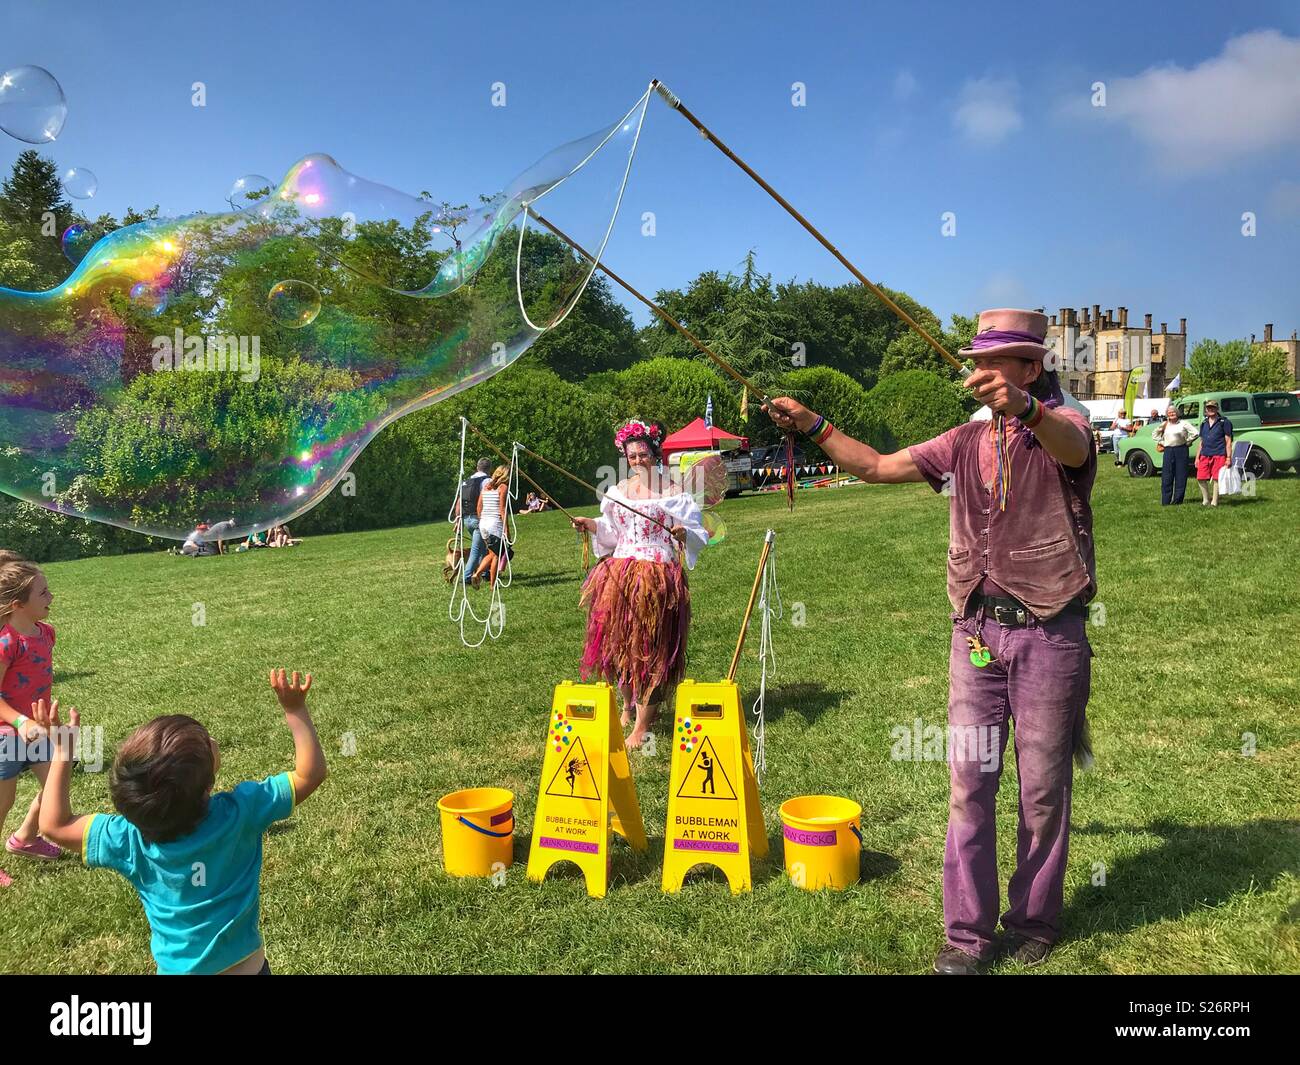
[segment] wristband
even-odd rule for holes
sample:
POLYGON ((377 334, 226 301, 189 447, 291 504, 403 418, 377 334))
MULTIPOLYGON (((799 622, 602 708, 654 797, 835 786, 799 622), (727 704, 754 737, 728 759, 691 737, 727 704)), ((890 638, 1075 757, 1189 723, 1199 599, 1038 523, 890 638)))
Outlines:
POLYGON ((1030 405, 1026 412, 1021 417, 1021 421, 1023 426, 1028 429, 1034 429, 1041 421, 1046 409, 1041 402, 1031 395, 1027 395, 1030 401, 1030 405))
POLYGON ((830 437, 834 430, 830 422, 822 418, 823 423, 811 437, 813 443, 819 446, 825 443, 830 437))
POLYGON ((822 428, 826 420, 824 416, 818 415, 817 420, 806 430, 801 433, 806 437, 810 438, 814 437, 822 428))
POLYGON ((30 719, 27 715, 20 714, 17 719, 13 722, 13 726, 18 733, 21 734, 22 728, 30 719))

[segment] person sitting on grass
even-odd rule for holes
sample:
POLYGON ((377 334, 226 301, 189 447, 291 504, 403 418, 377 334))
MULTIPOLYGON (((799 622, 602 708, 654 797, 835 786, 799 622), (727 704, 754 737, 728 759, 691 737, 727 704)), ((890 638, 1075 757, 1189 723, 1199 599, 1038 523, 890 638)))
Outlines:
POLYGON ((279 525, 272 529, 268 541, 270 547, 286 547, 295 546, 303 541, 300 539, 293 539, 287 525, 279 525))
POLYGON ((68 796, 73 739, 81 723, 77 710, 69 710, 69 726, 60 725, 57 702, 39 701, 32 711, 37 721, 56 740, 39 822, 42 832, 65 848, 77 848, 89 868, 110 868, 127 878, 139 895, 152 930, 151 949, 159 974, 270 974, 259 926, 263 836, 272 823, 287 818, 327 777, 326 761, 306 701, 313 677, 271 670, 270 681, 295 744, 295 768, 258 782, 244 781, 230 791, 212 793, 220 762, 219 748, 202 724, 187 715, 162 715, 136 729, 117 750, 108 785, 118 815, 72 813, 68 796))

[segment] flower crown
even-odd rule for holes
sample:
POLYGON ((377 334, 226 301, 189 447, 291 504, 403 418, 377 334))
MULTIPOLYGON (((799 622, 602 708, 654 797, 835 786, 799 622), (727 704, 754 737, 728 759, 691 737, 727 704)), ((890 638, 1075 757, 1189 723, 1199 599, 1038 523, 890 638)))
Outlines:
POLYGON ((615 445, 620 454, 625 454, 626 443, 630 440, 645 438, 649 440, 657 449, 664 439, 664 433, 662 427, 656 423, 647 424, 638 420, 631 420, 617 430, 615 436, 615 445))

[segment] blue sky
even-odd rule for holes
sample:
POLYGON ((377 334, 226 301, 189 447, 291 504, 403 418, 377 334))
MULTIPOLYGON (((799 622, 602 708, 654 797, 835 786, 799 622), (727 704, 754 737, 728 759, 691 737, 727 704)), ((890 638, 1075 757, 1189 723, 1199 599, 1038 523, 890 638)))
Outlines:
MULTIPOLYGON (((159 203, 173 213, 218 209, 231 180, 249 171, 277 178, 305 153, 325 151, 354 173, 415 193, 453 177, 459 187, 495 191, 546 150, 617 118, 656 76, 664 80, 691 109, 828 234, 869 277, 908 292, 945 316, 986 306, 1127 305, 1132 321, 1188 318, 1191 340, 1300 329, 1300 4, 1090 4, 1085 7, 1024 4, 713 3, 545 4, 322 0, 268 4, 7 0, 0 16, 0 68, 35 63, 56 74, 70 100, 68 124, 51 152, 62 166, 88 166, 99 177, 99 211, 159 203), (1106 83, 1107 107, 1090 107, 1093 82, 1106 83), (491 85, 505 82, 508 106, 491 106, 491 85), (940 236, 943 212, 956 213, 956 236, 940 236), (194 81, 206 84, 207 106, 190 105, 194 81), (794 82, 806 85, 806 106, 791 106, 794 82), (1255 213, 1257 236, 1241 235, 1247 211, 1255 213)), ((841 267, 679 117, 652 100, 624 208, 606 255, 612 266, 646 291, 683 285, 702 270, 735 268, 750 247, 776 279, 848 280, 841 267), (655 236, 641 236, 644 211, 656 216, 655 236)), ((27 146, 0 135, 0 169, 27 146)))

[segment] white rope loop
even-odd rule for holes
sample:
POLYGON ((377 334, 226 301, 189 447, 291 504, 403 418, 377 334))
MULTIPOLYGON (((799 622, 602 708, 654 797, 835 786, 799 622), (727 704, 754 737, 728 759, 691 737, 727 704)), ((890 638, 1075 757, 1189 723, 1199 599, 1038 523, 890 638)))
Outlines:
POLYGON ((761 590, 758 608, 760 615, 760 646, 759 653, 761 672, 759 695, 751 708, 756 718, 753 733, 753 754, 756 780, 761 784, 766 768, 765 729, 765 699, 769 670, 774 676, 776 671, 776 657, 772 634, 772 617, 783 618, 783 610, 776 570, 775 538, 765 564, 761 582, 761 590))
POLYGON ((519 237, 516 255, 516 294, 521 315, 530 328, 540 333, 556 327, 571 313, 595 274, 619 213, 639 141, 649 100, 654 88, 653 82, 647 90, 592 151, 563 178, 537 197, 522 204, 519 237), (525 234, 527 230, 529 213, 533 205, 562 185, 587 164, 638 109, 640 109, 635 132, 613 210, 587 276, 563 313, 545 325, 540 325, 532 321, 524 305, 521 262, 525 234))
MULTIPOLYGON (((484 616, 478 616, 470 599, 465 570, 470 557, 464 544, 464 514, 461 505, 461 491, 465 481, 465 453, 468 431, 468 421, 462 415, 460 456, 455 498, 449 512, 448 521, 453 523, 455 543, 459 549, 456 566, 451 579, 452 590, 448 608, 448 618, 458 626, 463 645, 470 648, 480 647, 488 638, 497 639, 504 629, 504 606, 500 592, 510 581, 509 559, 505 561, 506 576, 503 582, 498 571, 498 580, 492 584, 488 610, 484 616), (467 615, 475 627, 481 627, 476 640, 471 641, 466 632, 466 619, 467 615)), ((510 510, 510 497, 507 491, 506 512, 502 514, 503 534, 509 528, 510 510)), ((513 475, 515 463, 512 458, 511 469, 513 475)))

